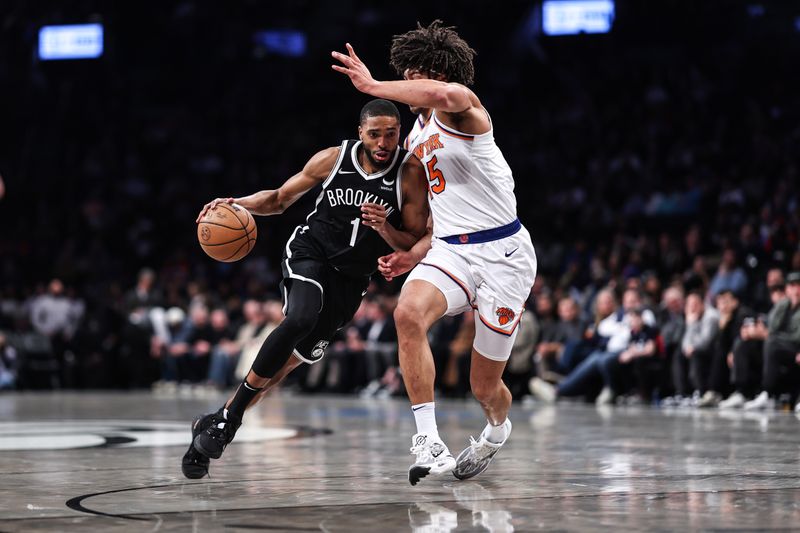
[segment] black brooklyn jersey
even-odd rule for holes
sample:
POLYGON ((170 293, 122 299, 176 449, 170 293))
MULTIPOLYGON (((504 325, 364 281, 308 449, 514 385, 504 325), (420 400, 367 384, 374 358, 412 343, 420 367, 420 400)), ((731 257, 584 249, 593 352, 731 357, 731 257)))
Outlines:
POLYGON ((339 156, 317 199, 315 210, 307 218, 306 225, 298 229, 292 238, 310 237, 325 260, 338 271, 349 276, 369 276, 377 270, 377 259, 381 256, 391 253, 392 249, 376 231, 362 223, 361 205, 366 202, 383 205, 388 212, 387 223, 391 223, 396 229, 402 229, 402 220, 400 214, 402 196, 399 171, 409 152, 398 147, 390 164, 383 170, 369 175, 358 163, 358 151, 362 141, 346 140, 342 144, 339 156))

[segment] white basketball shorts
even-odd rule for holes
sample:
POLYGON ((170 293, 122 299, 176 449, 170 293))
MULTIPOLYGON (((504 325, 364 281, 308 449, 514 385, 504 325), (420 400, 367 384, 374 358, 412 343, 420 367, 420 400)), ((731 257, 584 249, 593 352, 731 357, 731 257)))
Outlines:
POLYGON ((517 332, 517 326, 536 276, 537 266, 535 251, 528 231, 523 226, 517 233, 501 239, 484 243, 470 244, 450 244, 440 239, 433 238, 432 247, 426 256, 409 274, 406 283, 416 280, 424 280, 436 286, 446 298, 447 305, 446 315, 456 315, 472 309, 475 314, 476 329, 474 347, 477 352, 491 360, 508 361, 517 332))

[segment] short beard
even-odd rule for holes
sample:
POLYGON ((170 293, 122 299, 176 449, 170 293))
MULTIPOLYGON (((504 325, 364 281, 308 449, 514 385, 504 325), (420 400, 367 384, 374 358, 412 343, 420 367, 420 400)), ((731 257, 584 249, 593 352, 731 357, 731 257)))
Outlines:
POLYGON ((391 162, 391 155, 386 162, 380 162, 373 158, 371 151, 362 146, 363 149, 366 156, 370 162, 372 166, 382 170, 389 166, 391 162))

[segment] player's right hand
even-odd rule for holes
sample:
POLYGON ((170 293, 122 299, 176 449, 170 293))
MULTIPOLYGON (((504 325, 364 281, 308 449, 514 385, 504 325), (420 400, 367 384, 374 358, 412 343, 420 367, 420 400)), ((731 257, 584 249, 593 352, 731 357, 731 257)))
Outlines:
POLYGON ((213 210, 221 203, 234 204, 234 198, 217 198, 212 201, 206 204, 205 205, 199 214, 196 220, 196 223, 199 223, 209 210, 213 210))
POLYGON ((394 278, 404 274, 412 269, 418 262, 410 252, 404 251, 398 251, 378 259, 378 269, 382 276, 388 281, 392 281, 394 278))

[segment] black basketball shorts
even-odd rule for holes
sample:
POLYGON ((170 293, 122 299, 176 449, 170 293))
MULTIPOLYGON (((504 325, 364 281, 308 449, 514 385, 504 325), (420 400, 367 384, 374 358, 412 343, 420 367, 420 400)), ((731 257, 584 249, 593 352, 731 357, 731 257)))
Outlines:
MULTIPOLYGON (((348 277, 329 266, 325 260, 319 258, 316 248, 310 238, 297 233, 287 244, 282 264, 283 278, 281 285, 285 314, 289 303, 293 284, 302 282, 314 284, 321 291, 321 305, 315 326, 297 345, 294 355, 306 363, 313 364, 322 358, 335 333, 350 321, 359 307, 369 284, 369 277, 348 277)), ((320 302, 305 302, 302 308, 318 308, 320 302)))

